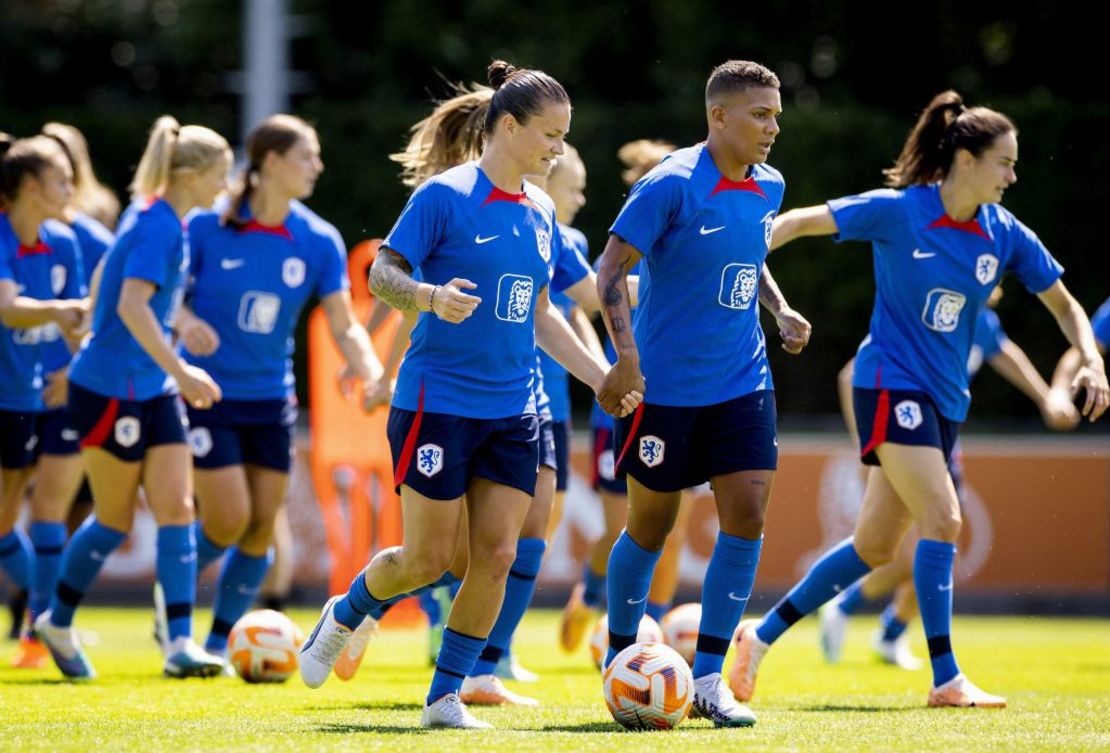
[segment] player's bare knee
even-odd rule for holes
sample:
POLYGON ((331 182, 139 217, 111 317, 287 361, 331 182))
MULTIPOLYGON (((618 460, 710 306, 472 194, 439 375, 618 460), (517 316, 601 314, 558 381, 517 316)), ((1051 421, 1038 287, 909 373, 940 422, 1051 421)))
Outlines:
POLYGON ((854 547, 858 556, 868 565, 874 570, 889 563, 893 560, 895 552, 895 548, 890 546, 885 542, 870 542, 857 538, 854 542, 854 547))

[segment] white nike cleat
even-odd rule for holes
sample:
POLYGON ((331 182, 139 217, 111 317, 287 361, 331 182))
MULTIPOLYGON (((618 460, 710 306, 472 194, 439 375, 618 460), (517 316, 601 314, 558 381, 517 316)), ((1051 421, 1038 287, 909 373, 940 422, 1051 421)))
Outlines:
POLYGON ((700 717, 710 720, 716 727, 750 727, 756 723, 756 717, 748 707, 737 702, 732 692, 727 686, 721 673, 714 673, 696 679, 694 683, 694 699, 689 713, 692 718, 700 717))
POLYGON ((318 688, 325 682, 343 651, 352 637, 353 631, 335 620, 333 612, 334 604, 342 597, 334 595, 324 606, 319 620, 314 629, 300 650, 299 663, 300 673, 305 684, 311 688, 318 688))
POLYGON ((349 681, 355 676, 364 658, 369 642, 378 634, 378 621, 371 617, 367 616, 355 631, 346 647, 335 664, 334 671, 337 677, 344 681, 349 681))
POLYGON ((1005 698, 987 693, 976 686, 961 673, 951 680, 938 687, 931 688, 928 697, 928 707, 991 708, 1005 708, 1007 703, 1005 698))
POLYGON ((915 671, 921 669, 924 664, 923 660, 913 655, 909 645, 908 637, 904 634, 894 641, 882 640, 883 632, 881 628, 875 634, 873 640, 873 649, 883 662, 909 671, 915 671))
POLYGON ((423 709, 421 723, 423 727, 440 728, 473 729, 489 729, 493 727, 488 723, 477 719, 470 714, 457 693, 452 692, 441 697, 430 705, 426 704, 423 709))
POLYGON ((819 614, 820 620, 820 628, 819 633, 821 649, 826 662, 833 665, 840 661, 848 625, 848 617, 839 607, 840 598, 839 597, 821 606, 819 614))
POLYGON ((760 623, 760 619, 749 619, 741 622, 738 626, 733 639, 735 651, 735 658, 729 673, 729 685, 737 700, 746 703, 753 697, 759 666, 770 646, 757 637, 756 628, 760 623))
POLYGON ((492 674, 486 674, 470 677, 466 677, 463 682, 459 694, 460 698, 465 704, 474 705, 506 705, 534 707, 540 705, 538 700, 515 693, 507 689, 499 678, 492 674))
POLYGON ((33 633, 48 649, 55 663, 65 676, 74 679, 95 679, 97 675, 91 663, 85 654, 78 639, 77 632, 73 627, 57 627, 50 622, 51 612, 48 610, 39 615, 33 626, 33 633))
POLYGON ((189 637, 182 636, 168 643, 165 648, 166 656, 163 667, 164 676, 174 678, 203 677, 213 677, 219 675, 224 669, 226 662, 224 658, 207 652, 198 645, 189 637))

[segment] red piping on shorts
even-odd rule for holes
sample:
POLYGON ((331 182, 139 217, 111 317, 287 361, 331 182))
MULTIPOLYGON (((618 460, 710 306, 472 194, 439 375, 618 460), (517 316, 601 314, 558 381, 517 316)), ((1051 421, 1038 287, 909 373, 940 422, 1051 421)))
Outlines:
POLYGON ((97 422, 85 437, 80 440, 79 444, 81 448, 92 447, 99 447, 103 445, 118 415, 119 403, 118 398, 111 398, 97 422))
POLYGON ((412 461, 422 419, 424 402, 424 383, 421 382, 416 415, 405 440, 395 473, 394 486, 398 488, 402 485, 412 461))
POLYGON ((873 451, 881 444, 886 441, 890 407, 890 395, 889 390, 882 390, 878 398, 871 436, 867 444, 860 452, 860 456, 864 457, 873 451))
POLYGON ((620 454, 614 467, 614 473, 619 469, 624 458, 635 437, 642 419, 645 404, 641 402, 634 414, 632 424, 629 433, 621 450, 620 454))

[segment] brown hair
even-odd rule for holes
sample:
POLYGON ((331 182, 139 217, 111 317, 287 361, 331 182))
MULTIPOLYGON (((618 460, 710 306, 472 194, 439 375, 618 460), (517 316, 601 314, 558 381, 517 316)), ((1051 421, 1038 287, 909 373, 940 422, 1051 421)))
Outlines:
POLYGON ((633 185, 665 157, 677 148, 674 144, 662 140, 640 139, 625 144, 618 150, 617 155, 626 168, 621 175, 624 182, 629 186, 633 185))
POLYGON ((706 84, 705 97, 707 103, 723 95, 730 95, 752 87, 780 89, 780 81, 774 72, 759 63, 740 60, 730 60, 717 66, 711 73, 706 84))
POLYGON ((262 164, 267 154, 271 152, 283 155, 302 138, 315 137, 315 130, 310 124, 298 117, 286 114, 275 114, 265 119, 250 132, 246 140, 247 165, 231 193, 231 199, 221 221, 234 228, 242 228, 248 222, 243 216, 243 211, 258 180, 262 164))
POLYGON ((174 172, 189 170, 203 170, 210 166, 221 156, 231 151, 226 140, 216 132, 202 126, 192 125, 182 126, 171 116, 161 116, 153 125, 147 144, 129 188, 133 200, 147 201, 164 191, 174 172))
POLYGON ((931 183, 946 177, 957 149, 965 149, 977 158, 990 147, 998 136, 1018 130, 1007 116, 985 107, 965 108, 961 95, 951 89, 935 96, 919 117, 893 166, 883 170, 887 186, 901 188, 912 185, 931 183))
POLYGON ((0 202, 7 205, 16 199, 25 176, 30 175, 37 176, 51 166, 62 165, 64 170, 66 156, 61 146, 53 140, 41 135, 17 140, 9 134, 0 134, 0 202))
POLYGON ((402 151, 390 155, 390 159, 402 165, 401 179, 403 184, 411 188, 416 188, 432 176, 480 156, 483 144, 485 119, 494 90, 474 83, 470 89, 458 83, 455 96, 438 103, 431 114, 411 127, 409 140, 402 151))
POLYGON ((548 102, 570 104, 569 96, 562 85, 552 77, 542 71, 516 67, 502 60, 495 60, 489 65, 487 73, 489 84, 494 91, 485 120, 486 133, 492 133, 499 118, 506 113, 513 115, 516 120, 523 124, 532 116, 538 114, 548 102))
POLYGON ((42 134, 55 140, 61 145, 73 168, 74 180, 74 195, 72 201, 74 207, 97 220, 109 228, 114 226, 120 211, 120 203, 114 192, 97 180, 91 161, 87 141, 78 129, 72 125, 56 122, 49 122, 42 127, 42 134))

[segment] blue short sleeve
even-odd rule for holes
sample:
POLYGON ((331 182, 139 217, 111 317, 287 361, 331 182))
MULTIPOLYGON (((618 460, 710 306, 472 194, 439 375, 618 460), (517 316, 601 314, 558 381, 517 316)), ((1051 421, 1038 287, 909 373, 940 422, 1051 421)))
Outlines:
POLYGON ((320 272, 316 288, 316 294, 321 298, 350 288, 350 284, 347 272, 347 259, 346 248, 339 231, 332 227, 328 227, 327 232, 318 236, 317 246, 320 256, 320 272))
POLYGON ((634 185, 623 207, 610 229, 610 233, 618 236, 645 256, 649 256, 653 247, 668 228, 681 207, 682 195, 682 181, 670 173, 660 171, 650 173, 634 185))
POLYGON ((1110 349, 1110 297, 1106 300, 1095 313, 1091 319, 1091 324, 1094 331, 1095 337, 1099 345, 1104 351, 1110 349))
POLYGON ((87 282, 85 278, 83 257, 81 247, 75 239, 65 241, 71 248, 71 254, 69 258, 70 264, 67 270, 66 281, 61 297, 68 299, 81 299, 88 295, 87 282))
POLYGON ((1030 293, 1037 294, 1047 290, 1063 275, 1063 268, 1042 243, 1033 231, 1015 219, 1013 226, 1012 235, 1014 252, 1010 260, 1009 271, 1014 273, 1030 293))
POLYGON ((829 200, 827 204, 837 227, 837 232, 833 237, 835 241, 877 241, 887 240, 904 219, 905 211, 901 205, 903 196, 903 192, 893 189, 878 189, 861 194, 829 200))
POLYGON ((7 248, 5 244, 0 244, 0 280, 10 280, 14 281, 15 277, 12 264, 12 258, 11 249, 7 248))
POLYGON ((555 255, 554 266, 551 282, 551 292, 559 293, 573 286, 589 275, 591 270, 589 264, 576 247, 569 242, 569 238, 556 226, 553 231, 552 248, 555 255))
POLYGON ((122 279, 134 278, 149 281, 160 288, 175 281, 178 269, 174 259, 179 252, 180 237, 166 232, 164 223, 146 222, 135 225, 131 252, 126 259, 122 273, 122 279))
POLYGON ((429 181, 417 189, 410 198, 399 218, 381 245, 399 254, 409 263, 413 270, 419 268, 427 256, 441 242, 448 221, 450 209, 443 193, 451 189, 440 185, 433 181, 429 181))

